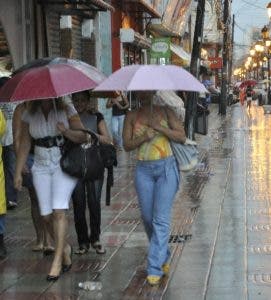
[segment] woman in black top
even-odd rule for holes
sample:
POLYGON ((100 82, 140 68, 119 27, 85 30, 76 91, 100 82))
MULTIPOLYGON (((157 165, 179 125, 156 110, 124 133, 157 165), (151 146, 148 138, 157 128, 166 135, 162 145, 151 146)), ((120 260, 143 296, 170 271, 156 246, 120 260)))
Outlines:
POLYGON ((123 142, 122 141, 122 133, 125 115, 127 110, 129 106, 129 103, 127 97, 120 92, 119 91, 119 95, 115 98, 112 98, 108 99, 106 106, 108 108, 112 108, 112 130, 113 140, 115 145, 118 149, 122 149, 123 142))
MULTIPOLYGON (((89 249, 90 245, 95 249, 97 254, 103 254, 106 252, 100 241, 101 213, 101 194, 103 183, 103 179, 92 182, 79 180, 72 196, 74 212, 75 227, 78 239, 79 249, 74 253, 79 254, 85 254, 89 249), (86 204, 88 205, 90 221, 90 235, 89 232, 86 217, 86 204)), ((76 109, 85 128, 89 129, 96 132, 100 143, 112 143, 111 138, 108 132, 106 124, 103 116, 95 107, 95 103, 94 99, 90 99, 89 93, 88 91, 84 91, 72 95, 72 99, 75 109, 76 109)))

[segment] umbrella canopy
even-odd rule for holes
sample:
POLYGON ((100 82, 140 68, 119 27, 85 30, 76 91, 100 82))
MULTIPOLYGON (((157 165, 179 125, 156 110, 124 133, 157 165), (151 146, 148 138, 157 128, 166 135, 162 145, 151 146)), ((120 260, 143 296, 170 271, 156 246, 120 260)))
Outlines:
POLYGON ((239 86, 240 90, 241 89, 248 86, 254 86, 258 83, 257 82, 256 80, 250 80, 252 79, 248 80, 242 81, 240 85, 239 86))
POLYGON ((95 87, 106 78, 104 74, 94 67, 78 60, 64 59, 54 59, 45 58, 28 63, 16 71, 13 76, 0 90, 0 97, 1 101, 12 101, 33 100, 55 98, 84 90, 92 89, 95 87))
POLYGON ((235 87, 239 88, 242 82, 240 80, 238 83, 237 81, 234 85, 234 87, 235 87))
POLYGON ((130 91, 173 90, 177 90, 201 92, 207 92, 203 84, 200 83, 196 78, 183 68, 173 65, 131 65, 123 67, 112 74, 93 90, 96 91, 112 91, 116 90, 123 91, 130 91))

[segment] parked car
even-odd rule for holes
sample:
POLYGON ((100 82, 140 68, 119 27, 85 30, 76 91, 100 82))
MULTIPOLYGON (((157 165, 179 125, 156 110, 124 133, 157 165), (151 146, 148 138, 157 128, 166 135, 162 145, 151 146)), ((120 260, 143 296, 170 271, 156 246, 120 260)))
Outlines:
POLYGON ((258 82, 253 88, 254 94, 252 98, 254 99, 252 100, 257 100, 258 98, 258 105, 264 105, 268 104, 268 100, 267 93, 266 84, 262 82, 258 82))

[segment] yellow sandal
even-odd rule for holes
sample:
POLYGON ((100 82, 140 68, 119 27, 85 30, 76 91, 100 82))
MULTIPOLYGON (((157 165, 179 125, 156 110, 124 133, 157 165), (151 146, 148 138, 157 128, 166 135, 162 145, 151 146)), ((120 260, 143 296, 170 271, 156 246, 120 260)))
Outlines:
POLYGON ((168 263, 166 263, 162 265, 162 270, 165 276, 166 275, 167 276, 169 274, 170 270, 170 264, 168 263))
POLYGON ((147 281, 150 285, 154 286, 159 284, 161 279, 161 276, 153 275, 148 275, 147 277, 147 281))

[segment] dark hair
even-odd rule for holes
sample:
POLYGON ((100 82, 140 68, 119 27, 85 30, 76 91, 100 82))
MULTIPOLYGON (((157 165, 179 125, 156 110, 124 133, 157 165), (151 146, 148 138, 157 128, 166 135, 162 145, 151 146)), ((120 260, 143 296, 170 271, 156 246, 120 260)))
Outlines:
POLYGON ((4 76, 2 77, 0 77, 0 87, 1 87, 11 78, 4 76))
POLYGON ((47 100, 35 100, 28 102, 27 109, 31 115, 35 114, 43 101, 55 101, 56 105, 56 109, 59 111, 67 109, 67 104, 64 102, 62 97, 59 97, 59 98, 47 100))
POLYGON ((204 66, 200 66, 199 75, 206 75, 208 71, 208 69, 204 66))
POLYGON ((86 100, 89 100, 90 96, 90 94, 88 90, 83 90, 85 91, 82 91, 75 93, 72 94, 72 100, 74 100, 75 96, 80 95, 84 96, 86 100))

